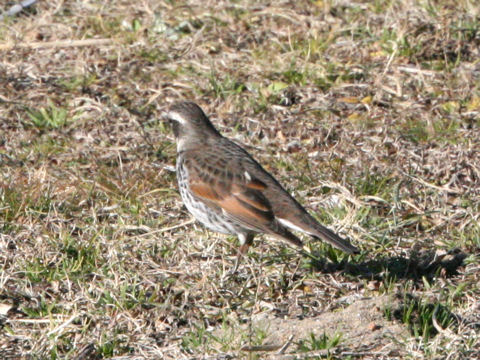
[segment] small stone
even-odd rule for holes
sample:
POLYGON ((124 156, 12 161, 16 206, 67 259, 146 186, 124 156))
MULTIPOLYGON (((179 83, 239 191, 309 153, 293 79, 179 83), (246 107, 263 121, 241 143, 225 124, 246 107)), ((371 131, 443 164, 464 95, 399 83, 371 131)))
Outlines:
POLYGON ((374 281, 369 281, 367 285, 367 288, 370 290, 374 290, 374 291, 378 290, 380 286, 380 282, 376 280, 372 280, 374 281))

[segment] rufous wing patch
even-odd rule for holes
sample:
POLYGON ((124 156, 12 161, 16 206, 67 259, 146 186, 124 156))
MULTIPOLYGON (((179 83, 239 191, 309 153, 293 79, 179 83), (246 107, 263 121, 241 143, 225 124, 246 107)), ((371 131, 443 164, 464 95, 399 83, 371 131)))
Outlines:
POLYGON ((265 190, 267 187, 267 185, 261 181, 257 179, 251 179, 250 181, 246 183, 246 186, 251 189, 260 190, 265 190))
POLYGON ((262 226, 266 224, 271 222, 273 217, 272 213, 268 211, 263 211, 241 200, 234 196, 231 196, 222 200, 218 203, 223 210, 228 214, 234 218, 243 222, 251 226, 257 227, 262 226))
POLYGON ((193 182, 195 183, 190 183, 190 189, 193 194, 198 197, 206 199, 213 201, 217 201, 221 200, 221 199, 217 192, 209 185, 203 182, 193 182))
POLYGON ((255 179, 251 179, 246 183, 241 184, 237 183, 226 184, 214 183, 211 184, 200 177, 196 177, 189 182, 190 189, 193 195, 204 200, 212 206, 217 206, 221 208, 225 214, 253 229, 261 230, 268 226, 274 219, 270 204, 262 192, 267 186, 267 185, 260 181, 255 179))

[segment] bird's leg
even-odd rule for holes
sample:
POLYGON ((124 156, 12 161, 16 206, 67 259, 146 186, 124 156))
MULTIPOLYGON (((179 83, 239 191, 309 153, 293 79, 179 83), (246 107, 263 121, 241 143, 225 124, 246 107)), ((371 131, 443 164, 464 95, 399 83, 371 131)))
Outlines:
POLYGON ((232 273, 236 273, 237 269, 238 271, 238 267, 240 260, 240 258, 244 256, 248 251, 250 244, 245 244, 241 245, 237 253, 237 256, 235 262, 233 270, 232 268, 232 273))
POLYGON ((253 242, 254 235, 252 234, 239 234, 238 237, 241 245, 237 253, 236 261, 235 262, 234 267, 231 272, 233 275, 238 270, 238 266, 240 261, 240 258, 244 256, 247 253, 250 246, 253 242))

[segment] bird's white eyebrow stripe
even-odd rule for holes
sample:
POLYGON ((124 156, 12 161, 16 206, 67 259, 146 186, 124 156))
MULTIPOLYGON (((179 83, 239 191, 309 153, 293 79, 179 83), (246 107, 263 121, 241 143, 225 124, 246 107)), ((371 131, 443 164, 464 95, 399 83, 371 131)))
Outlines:
POLYGON ((251 181, 252 179, 251 175, 247 172, 249 171, 245 171, 244 173, 245 177, 247 180, 247 181, 251 181))
POLYGON ((170 111, 169 113, 168 111, 167 117, 172 120, 176 121, 182 124, 185 124, 186 122, 185 118, 179 113, 174 111, 170 111))

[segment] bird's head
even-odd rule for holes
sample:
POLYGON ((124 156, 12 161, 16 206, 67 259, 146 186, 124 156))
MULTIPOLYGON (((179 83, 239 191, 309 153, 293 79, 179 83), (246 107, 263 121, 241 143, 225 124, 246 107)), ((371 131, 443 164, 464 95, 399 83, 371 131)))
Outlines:
POLYGON ((163 118, 171 124, 177 143, 177 149, 182 150, 186 145, 186 137, 190 143, 205 141, 204 140, 210 135, 218 136, 219 134, 201 108, 196 104, 192 102, 178 102, 170 106, 163 118))

